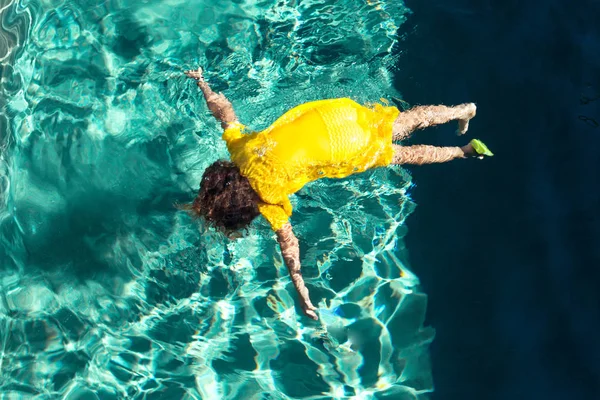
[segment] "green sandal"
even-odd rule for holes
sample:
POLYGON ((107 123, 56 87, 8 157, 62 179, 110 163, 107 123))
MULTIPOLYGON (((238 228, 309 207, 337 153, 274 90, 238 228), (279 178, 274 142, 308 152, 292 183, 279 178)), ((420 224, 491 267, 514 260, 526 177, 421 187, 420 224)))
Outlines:
POLYGON ((481 141, 477 139, 474 139, 470 141, 470 143, 477 154, 483 156, 492 156, 494 155, 485 144, 481 141))

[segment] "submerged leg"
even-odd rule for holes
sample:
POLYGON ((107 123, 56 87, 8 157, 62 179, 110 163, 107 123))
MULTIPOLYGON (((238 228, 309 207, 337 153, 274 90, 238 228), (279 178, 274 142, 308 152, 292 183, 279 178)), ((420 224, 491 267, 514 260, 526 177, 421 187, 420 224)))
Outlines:
POLYGON ((406 164, 423 165, 421 164, 441 163, 450 161, 459 158, 465 158, 468 154, 465 152, 469 149, 458 147, 441 147, 426 145, 405 146, 393 145, 395 151, 392 163, 397 165, 406 164))
POLYGON ((489 157, 494 155, 484 143, 477 139, 473 139, 467 145, 460 147, 442 147, 427 145, 403 146, 393 144, 394 152, 392 163, 397 165, 406 164, 412 164, 417 165, 447 162, 459 158, 475 157, 481 159, 485 157, 489 157))
POLYGON ((414 130, 445 123, 454 120, 458 120, 459 124, 457 134, 464 134, 468 129, 469 120, 475 116, 476 112, 476 105, 473 103, 466 103, 460 105, 451 107, 438 105, 439 106, 418 106, 404 112, 401 112, 395 121, 393 127, 393 141, 399 141, 408 138, 414 130))

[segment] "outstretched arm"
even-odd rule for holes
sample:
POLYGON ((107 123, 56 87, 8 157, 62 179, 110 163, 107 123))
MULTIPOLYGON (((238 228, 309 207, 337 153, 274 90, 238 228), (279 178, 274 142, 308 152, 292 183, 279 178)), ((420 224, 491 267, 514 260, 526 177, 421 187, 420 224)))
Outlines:
POLYGON ((299 246, 298 241, 293 232, 291 224, 287 223, 280 229, 276 232, 278 241, 280 246, 284 261, 288 269, 292 281, 300 299, 302 308, 305 314, 316 321, 318 318, 315 312, 316 308, 311 303, 308 290, 305 285, 301 271, 299 246))
POLYGON ((195 79, 199 88, 201 89, 205 98, 208 108, 216 119, 221 122, 221 126, 225 129, 227 129, 229 125, 237 121, 237 116, 236 116, 231 103, 222 93, 217 94, 211 89, 209 85, 204 79, 202 69, 200 68, 197 70, 186 71, 186 75, 190 78, 195 79))

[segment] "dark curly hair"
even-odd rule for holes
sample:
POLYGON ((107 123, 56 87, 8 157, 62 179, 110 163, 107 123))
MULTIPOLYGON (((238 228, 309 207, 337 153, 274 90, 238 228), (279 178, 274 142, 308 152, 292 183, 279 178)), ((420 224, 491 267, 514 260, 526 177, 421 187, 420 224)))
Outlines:
POLYGON ((193 203, 186 207, 194 216, 202 217, 212 225, 229 233, 233 231, 245 228, 259 215, 258 204, 260 198, 251 186, 247 178, 242 175, 238 167, 231 162, 220 160, 210 165, 205 171, 201 180, 199 192, 193 203))

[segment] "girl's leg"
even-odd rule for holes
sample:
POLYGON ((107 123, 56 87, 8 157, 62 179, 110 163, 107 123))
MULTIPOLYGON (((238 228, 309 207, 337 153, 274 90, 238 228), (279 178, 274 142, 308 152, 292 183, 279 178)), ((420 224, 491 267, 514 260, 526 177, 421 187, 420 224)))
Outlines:
POLYGON ((471 149, 468 148, 469 145, 462 147, 441 147, 426 145, 405 146, 393 145, 395 151, 392 163, 397 165, 404 164, 412 164, 417 165, 447 162, 459 158, 464 158, 472 154, 469 153, 471 149))
POLYGON ((474 103, 466 103, 460 105, 451 107, 443 106, 418 106, 404 112, 401 112, 395 121, 393 127, 393 141, 399 141, 408 138, 414 130, 445 123, 454 120, 459 120, 458 134, 464 134, 468 129, 469 120, 475 116, 476 112, 476 107, 474 103))

